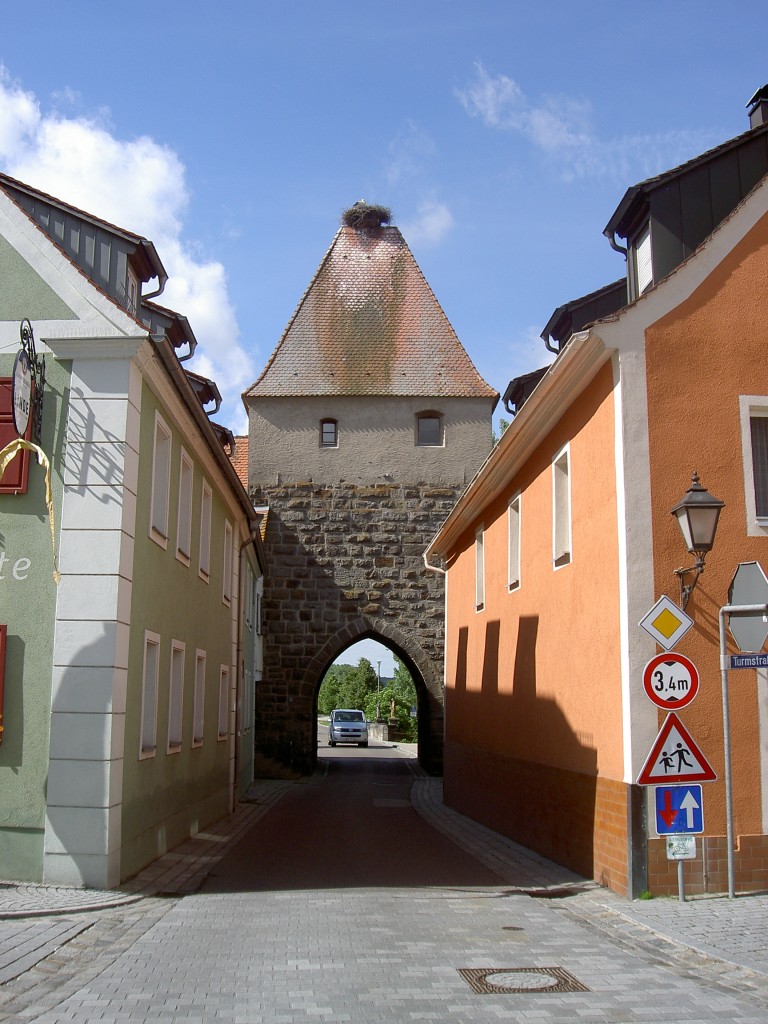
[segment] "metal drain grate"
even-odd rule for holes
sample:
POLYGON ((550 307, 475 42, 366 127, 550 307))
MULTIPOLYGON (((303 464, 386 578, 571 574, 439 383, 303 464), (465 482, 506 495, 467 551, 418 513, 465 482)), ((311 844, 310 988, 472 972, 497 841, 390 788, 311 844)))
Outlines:
POLYGON ((522 993, 554 993, 585 992, 590 990, 562 967, 529 967, 521 968, 458 969, 459 973, 475 992, 479 994, 522 993))

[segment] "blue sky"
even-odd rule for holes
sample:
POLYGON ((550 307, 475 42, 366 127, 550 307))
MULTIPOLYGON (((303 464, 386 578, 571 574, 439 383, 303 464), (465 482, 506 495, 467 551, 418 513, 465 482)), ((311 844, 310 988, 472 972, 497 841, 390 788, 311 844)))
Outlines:
POLYGON ((341 211, 360 198, 388 206, 460 338, 483 376, 502 393, 511 378, 549 361, 539 334, 555 307, 623 275, 623 259, 611 250, 601 232, 628 186, 747 130, 746 101, 768 78, 764 31, 765 5, 754 0, 727 5, 717 0, 648 0, 641 6, 618 0, 516 2, 508 0, 234 0, 106 4, 101 0, 31 0, 4 8, 0 48, 0 169, 153 240, 172 278, 161 301, 188 315, 201 343, 193 368, 216 379, 226 399, 219 418, 238 432, 246 427, 239 395, 259 374, 333 237, 341 211))

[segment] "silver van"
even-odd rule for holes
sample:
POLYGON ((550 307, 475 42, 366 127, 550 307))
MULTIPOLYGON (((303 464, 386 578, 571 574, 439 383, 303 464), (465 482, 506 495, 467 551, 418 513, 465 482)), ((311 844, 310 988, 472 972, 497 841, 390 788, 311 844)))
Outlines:
POLYGON ((351 709, 336 709, 331 713, 329 725, 329 733, 328 744, 332 747, 339 743, 355 743, 361 747, 368 747, 368 730, 366 717, 363 711, 351 709))

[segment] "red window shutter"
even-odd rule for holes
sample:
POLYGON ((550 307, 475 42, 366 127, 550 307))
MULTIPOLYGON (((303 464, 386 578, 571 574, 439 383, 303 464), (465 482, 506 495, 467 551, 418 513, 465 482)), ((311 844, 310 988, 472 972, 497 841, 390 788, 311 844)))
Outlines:
MULTIPOLYGON (((8 466, 0 481, 0 494, 16 493, 23 494, 27 492, 29 469, 30 451, 24 450, 19 452, 8 466)), ((18 436, 14 425, 12 405, 12 377, 0 377, 0 450, 18 436)), ((32 416, 25 435, 27 439, 31 436, 32 416)))

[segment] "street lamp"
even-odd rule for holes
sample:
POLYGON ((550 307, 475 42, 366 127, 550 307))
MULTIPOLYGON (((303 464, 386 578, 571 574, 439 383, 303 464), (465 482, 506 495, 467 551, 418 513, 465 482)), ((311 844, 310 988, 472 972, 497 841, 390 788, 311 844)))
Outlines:
POLYGON ((377 721, 380 721, 381 717, 380 712, 380 681, 381 677, 380 675, 381 661, 377 661, 377 700, 376 713, 377 721))
POLYGON ((676 518, 688 551, 697 557, 693 566, 674 570, 674 574, 679 577, 681 590, 680 596, 682 606, 684 610, 698 581, 699 575, 704 571, 706 554, 712 549, 720 513, 725 503, 709 494, 700 483, 698 473, 694 470, 691 484, 684 497, 671 511, 676 518), (688 584, 684 584, 684 576, 694 573, 692 581, 688 584))

